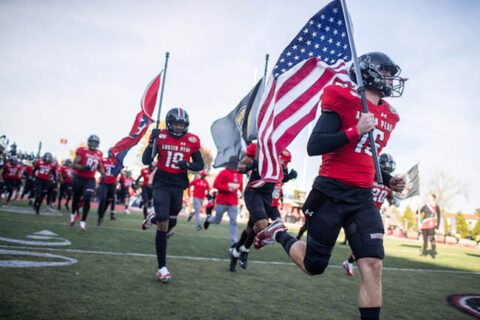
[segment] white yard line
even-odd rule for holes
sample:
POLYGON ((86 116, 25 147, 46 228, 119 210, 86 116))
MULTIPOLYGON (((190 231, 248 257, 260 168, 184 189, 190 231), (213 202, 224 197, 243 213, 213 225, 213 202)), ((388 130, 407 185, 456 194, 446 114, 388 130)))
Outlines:
MULTIPOLYGON (((111 255, 120 256, 154 257, 157 256, 154 254, 135 253, 123 252, 99 251, 89 250, 54 248, 44 248, 34 247, 14 246, 0 245, 0 248, 20 249, 29 250, 39 250, 85 254, 111 255)), ((384 267, 383 270, 390 271, 422 272, 431 273, 439 273, 462 274, 480 275, 480 272, 476 272, 452 270, 417 269, 415 268, 402 268, 384 267)), ((166 255, 170 259, 176 259, 200 261, 230 262, 230 259, 219 258, 199 257, 166 255)), ((249 263, 260 264, 293 266, 294 264, 289 262, 267 261, 249 260, 249 263)), ((329 265, 329 268, 341 269, 344 266, 336 265, 329 265)))

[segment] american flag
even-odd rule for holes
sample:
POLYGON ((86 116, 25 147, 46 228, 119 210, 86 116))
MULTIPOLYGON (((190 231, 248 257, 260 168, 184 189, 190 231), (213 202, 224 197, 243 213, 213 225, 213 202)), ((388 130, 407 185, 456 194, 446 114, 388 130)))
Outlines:
POLYGON ((277 182, 283 178, 283 173, 280 166, 278 156, 305 126, 315 118, 319 101, 324 88, 336 80, 353 86, 348 74, 348 69, 352 61, 348 37, 342 8, 339 0, 331 2, 310 19, 282 53, 272 71, 271 76, 261 100, 257 116, 259 153, 258 157, 259 169, 262 179, 250 185, 258 188, 266 182, 277 182))

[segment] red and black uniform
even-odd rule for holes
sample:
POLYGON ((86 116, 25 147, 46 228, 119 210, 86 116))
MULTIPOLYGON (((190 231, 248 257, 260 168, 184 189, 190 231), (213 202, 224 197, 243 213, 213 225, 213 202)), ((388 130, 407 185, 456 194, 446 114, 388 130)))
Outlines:
POLYGON ((50 175, 50 179, 48 184, 47 199, 47 205, 48 205, 52 208, 54 208, 56 200, 58 193, 58 186, 57 182, 59 175, 59 171, 58 164, 55 173, 50 175))
POLYGON ((142 190, 143 209, 144 217, 146 218, 149 206, 151 201, 153 197, 152 189, 149 183, 150 175, 151 177, 152 170, 150 170, 150 167, 146 167, 141 170, 140 175, 137 180, 137 184, 140 179, 143 179, 142 190))
POLYGON ((121 176, 119 179, 120 188, 119 193, 119 201, 123 203, 125 200, 126 199, 130 197, 130 190, 133 186, 134 185, 134 181, 132 177, 127 177, 121 176))
POLYGON ((98 216, 100 223, 109 205, 111 205, 111 210, 113 213, 115 206, 115 191, 117 182, 117 178, 113 175, 112 171, 116 164, 116 158, 112 158, 106 157, 101 160, 101 164, 103 168, 105 175, 104 179, 100 181, 98 191, 99 204, 98 209, 98 216))
POLYGON ((379 183, 375 180, 372 187, 372 191, 373 199, 378 209, 380 210, 385 200, 391 198, 392 194, 392 190, 388 187, 382 184, 377 184, 379 183))
POLYGON ((62 209, 61 208, 61 202, 65 194, 66 200, 65 205, 68 211, 69 208, 68 205, 73 192, 72 189, 72 183, 73 179, 74 171, 71 167, 63 166, 62 166, 59 171, 60 181, 60 185, 58 203, 58 210, 62 209))
POLYGON ((24 172, 23 170, 23 174, 25 181, 25 183, 23 191, 21 197, 22 199, 28 192, 28 197, 30 200, 33 199, 34 195, 34 186, 33 171, 34 167, 31 164, 26 166, 24 172))
POLYGON ((288 163, 291 162, 291 152, 286 149, 279 154, 279 161, 284 171, 284 177, 282 181, 276 183, 272 195, 272 212, 270 216, 270 219, 274 220, 281 217, 279 209, 278 209, 280 202, 283 198, 283 193, 282 189, 285 182, 289 181, 290 179, 287 169, 288 163))
POLYGON ((3 177, 5 185, 5 188, 7 192, 7 203, 10 202, 12 194, 14 190, 18 191, 21 184, 21 177, 23 173, 23 166, 19 163, 12 164, 11 162, 7 162, 3 168, 3 177))
POLYGON ((40 159, 35 162, 34 169, 33 173, 35 177, 35 196, 36 194, 34 206, 37 214, 39 214, 40 207, 43 200, 43 197, 47 194, 50 180, 53 175, 56 179, 57 163, 53 161, 47 161, 40 159))
MULTIPOLYGON (((363 110, 360 95, 352 89, 338 85, 331 85, 325 88, 322 98, 322 113, 309 139, 307 149, 310 156, 322 155, 322 163, 319 174, 304 205, 303 210, 309 221, 306 255, 304 261, 305 269, 313 274, 322 274, 327 265, 341 227, 345 230, 349 243, 356 258, 370 257, 384 259, 383 242, 384 229, 379 212, 372 198, 372 186, 375 174, 369 142, 368 135, 358 136, 356 125, 363 110)), ((369 112, 374 115, 376 126, 372 133, 379 153, 385 147, 394 128, 399 120, 398 112, 385 101, 381 100, 379 106, 367 101, 369 112)), ((383 173, 384 183, 388 186, 391 176, 383 173)))
POLYGON ((101 166, 102 152, 98 150, 93 151, 86 147, 81 147, 76 150, 76 157, 81 157, 80 164, 83 168, 77 171, 73 179, 72 185, 73 189, 72 214, 75 214, 79 208, 79 204, 81 199, 83 200, 83 212, 81 221, 86 221, 90 207, 90 201, 95 191, 96 183, 94 178, 98 167, 101 166))

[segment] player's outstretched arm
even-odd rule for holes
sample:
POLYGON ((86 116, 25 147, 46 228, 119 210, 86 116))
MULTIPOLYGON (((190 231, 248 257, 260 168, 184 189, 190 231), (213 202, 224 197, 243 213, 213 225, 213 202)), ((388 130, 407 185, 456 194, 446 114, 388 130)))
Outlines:
POLYGON ((337 113, 330 111, 324 110, 317 122, 307 144, 307 151, 309 156, 322 155, 333 151, 349 143, 349 140, 345 131, 340 131, 341 125, 341 118, 337 113))

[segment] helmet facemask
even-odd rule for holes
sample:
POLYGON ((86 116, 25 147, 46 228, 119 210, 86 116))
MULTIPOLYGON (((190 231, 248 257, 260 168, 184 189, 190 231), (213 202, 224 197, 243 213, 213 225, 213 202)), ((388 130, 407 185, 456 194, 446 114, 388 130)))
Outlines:
POLYGON ((166 124, 167 130, 169 134, 176 138, 179 138, 185 135, 188 131, 189 123, 189 119, 188 115, 184 109, 178 108, 173 109, 169 110, 166 116, 166 124), (180 129, 176 126, 179 124, 183 124, 183 128, 180 129))

